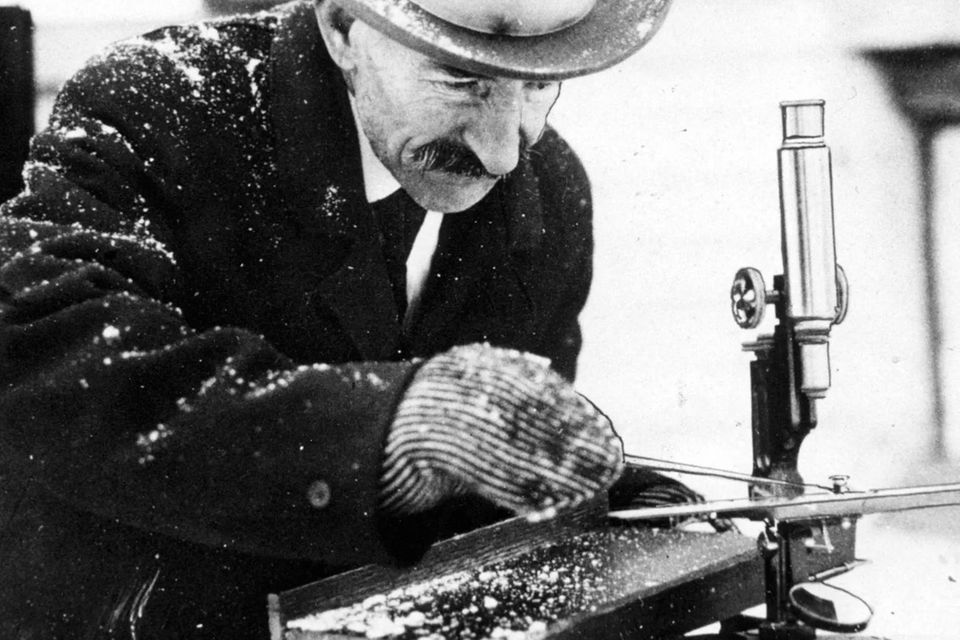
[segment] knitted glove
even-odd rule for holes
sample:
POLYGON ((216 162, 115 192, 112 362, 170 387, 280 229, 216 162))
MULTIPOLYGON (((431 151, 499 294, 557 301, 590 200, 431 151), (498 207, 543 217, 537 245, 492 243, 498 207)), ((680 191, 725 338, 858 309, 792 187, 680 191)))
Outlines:
POLYGON ((425 511, 451 496, 475 493, 517 513, 534 514, 575 504, 609 488, 623 470, 622 446, 608 419, 580 395, 540 357, 481 344, 456 347, 427 361, 414 377, 398 407, 387 441, 382 479, 381 505, 389 514, 404 515, 425 511))

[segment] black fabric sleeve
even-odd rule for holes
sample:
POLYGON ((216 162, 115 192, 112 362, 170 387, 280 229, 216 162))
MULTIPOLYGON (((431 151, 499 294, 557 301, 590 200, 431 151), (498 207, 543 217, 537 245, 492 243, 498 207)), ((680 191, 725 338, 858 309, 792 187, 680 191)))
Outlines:
POLYGON ((177 262, 176 197, 176 145, 165 143, 154 114, 182 117, 156 101, 165 91, 182 93, 190 79, 159 54, 123 61, 117 51, 95 62, 66 86, 49 127, 35 139, 25 172, 27 189, 0 209, 0 450, 9 465, 36 478, 51 492, 74 506, 116 521, 212 545, 341 565, 390 559, 377 525, 376 510, 383 441, 396 403, 416 365, 409 362, 368 362, 298 366, 254 331, 239 327, 194 326, 181 310, 192 293, 177 262), (155 89, 152 97, 138 92, 130 75, 148 70, 155 89))

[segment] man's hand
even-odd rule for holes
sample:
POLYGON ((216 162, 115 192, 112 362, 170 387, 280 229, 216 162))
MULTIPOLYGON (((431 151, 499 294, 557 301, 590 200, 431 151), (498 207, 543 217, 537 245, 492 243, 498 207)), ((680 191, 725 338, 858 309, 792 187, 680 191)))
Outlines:
MULTIPOLYGON (((690 504, 701 504, 706 502, 704 496, 693 490, 681 482, 651 470, 635 466, 629 466, 608 492, 610 510, 635 509, 690 504)), ((717 532, 723 532, 738 529, 732 520, 711 515, 704 517, 695 517, 685 520, 674 518, 644 521, 648 526, 668 528, 702 520, 709 522, 717 532)))
POLYGON ((465 493, 475 493, 517 513, 532 514, 581 502, 608 488, 623 470, 622 446, 609 420, 539 357, 481 344, 455 347, 428 360, 416 374, 399 405, 387 441, 382 482, 382 507, 393 514, 409 514, 427 510, 449 497, 465 493))

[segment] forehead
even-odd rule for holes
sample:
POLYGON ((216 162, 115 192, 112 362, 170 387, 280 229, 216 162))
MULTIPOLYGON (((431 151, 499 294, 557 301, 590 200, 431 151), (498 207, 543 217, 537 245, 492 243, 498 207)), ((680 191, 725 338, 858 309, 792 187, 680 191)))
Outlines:
POLYGON ((497 79, 486 75, 470 71, 442 59, 418 51, 398 41, 358 20, 355 24, 357 28, 351 32, 351 38, 355 45, 363 49, 361 58, 375 66, 381 72, 408 75, 412 73, 427 76, 432 74, 464 77, 497 79))

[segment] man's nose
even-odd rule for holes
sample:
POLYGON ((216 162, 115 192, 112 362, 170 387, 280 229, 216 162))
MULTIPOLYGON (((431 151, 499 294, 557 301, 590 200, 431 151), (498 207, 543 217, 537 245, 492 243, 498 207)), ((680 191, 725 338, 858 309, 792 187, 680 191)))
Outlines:
POLYGON ((497 95, 492 96, 481 106, 479 115, 474 119, 464 132, 465 143, 474 153, 488 172, 494 175, 504 175, 515 169, 518 163, 521 138, 521 129, 523 117, 523 98, 522 91, 511 87, 493 91, 497 95))

